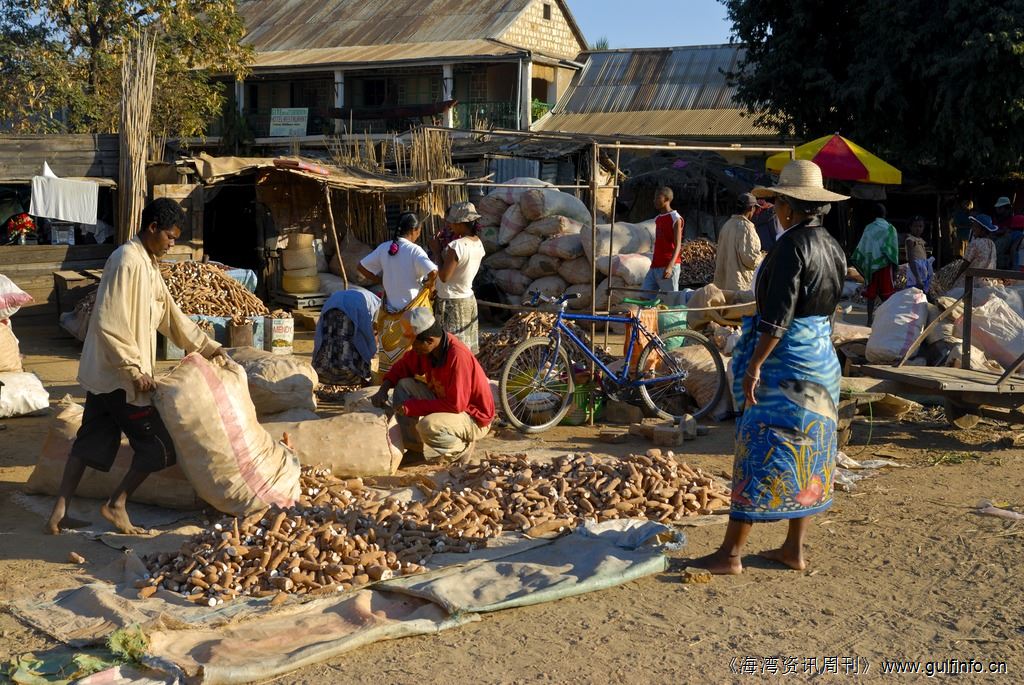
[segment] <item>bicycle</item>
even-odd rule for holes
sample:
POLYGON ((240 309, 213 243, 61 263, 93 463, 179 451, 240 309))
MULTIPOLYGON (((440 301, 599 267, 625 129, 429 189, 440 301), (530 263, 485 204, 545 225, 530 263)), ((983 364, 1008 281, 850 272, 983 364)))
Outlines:
POLYGON ((586 365, 575 365, 570 359, 567 347, 573 348, 600 371, 602 386, 613 398, 618 393, 636 390, 649 410, 662 419, 677 421, 687 413, 697 418, 705 416, 718 404, 725 390, 726 378, 724 363, 715 345, 701 334, 687 329, 671 329, 662 337, 647 330, 636 314, 619 316, 611 315, 566 314, 566 304, 580 294, 551 298, 531 291, 533 307, 540 301, 557 306, 556 318, 548 335, 528 338, 514 348, 502 369, 499 384, 500 401, 508 422, 524 433, 541 432, 559 423, 568 412, 574 399, 577 369, 586 365), (610 324, 628 324, 631 329, 624 356, 627 361, 619 372, 613 371, 565 324, 571 322, 610 324), (702 405, 686 391, 685 383, 689 375, 687 364, 672 352, 686 346, 704 348, 713 363, 715 388, 709 400, 702 405), (634 366, 630 361, 642 335, 649 339, 634 366))

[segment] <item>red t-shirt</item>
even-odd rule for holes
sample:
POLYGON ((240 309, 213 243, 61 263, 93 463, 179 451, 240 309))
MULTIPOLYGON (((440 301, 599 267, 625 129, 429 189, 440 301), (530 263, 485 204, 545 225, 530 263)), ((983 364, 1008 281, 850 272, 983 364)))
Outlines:
POLYGON ((410 349, 396 362, 384 378, 394 387, 401 379, 419 376, 425 378, 425 383, 438 399, 431 400, 417 399, 407 400, 405 404, 408 416, 421 417, 436 413, 468 413, 479 426, 486 427, 494 420, 495 406, 489 382, 485 372, 469 348, 451 334, 447 333, 449 340, 449 347, 446 360, 442 366, 435 368, 428 356, 419 354, 410 349))
MULTIPOLYGON (((673 210, 668 213, 659 215, 656 219, 656 225, 655 242, 652 261, 652 268, 663 268, 669 265, 676 248, 675 239, 675 224, 677 220, 685 225, 683 220, 677 211, 673 210)), ((675 264, 681 263, 681 256, 675 260, 675 264)))

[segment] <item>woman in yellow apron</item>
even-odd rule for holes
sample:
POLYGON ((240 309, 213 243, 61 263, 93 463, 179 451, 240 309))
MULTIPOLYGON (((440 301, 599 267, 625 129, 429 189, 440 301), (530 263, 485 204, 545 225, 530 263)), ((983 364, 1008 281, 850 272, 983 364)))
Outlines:
POLYGON ((393 232, 391 240, 380 245, 359 263, 359 272, 366 278, 383 285, 385 297, 377 315, 376 324, 379 347, 378 356, 378 369, 374 376, 376 382, 405 353, 411 342, 405 338, 401 324, 402 313, 410 309, 420 307, 431 307, 437 270, 437 266, 431 261, 424 249, 417 244, 423 227, 415 214, 407 213, 401 216, 393 232))

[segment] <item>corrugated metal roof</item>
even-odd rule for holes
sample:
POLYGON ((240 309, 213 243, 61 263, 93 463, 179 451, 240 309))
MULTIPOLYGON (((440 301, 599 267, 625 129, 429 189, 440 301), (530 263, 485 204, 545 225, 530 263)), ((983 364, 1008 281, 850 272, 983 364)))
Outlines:
POLYGON ((304 49, 435 42, 495 38, 510 25, 531 0, 493 0, 486 2, 469 0, 239 0, 237 9, 245 22, 248 33, 243 41, 259 52, 304 49))
POLYGON ((755 125, 753 116, 744 116, 741 109, 694 109, 690 110, 670 110, 553 114, 538 121, 532 128, 537 131, 576 133, 606 136, 654 136, 680 138, 758 137, 778 137, 778 133, 772 129, 755 125))
POLYGON ((513 55, 523 51, 489 40, 476 39, 453 41, 325 48, 282 50, 257 53, 253 66, 258 69, 280 67, 376 63, 469 57, 495 57, 513 55))
POLYGON ((656 110, 705 110, 728 109, 735 107, 732 101, 734 90, 727 85, 724 73, 734 69, 744 53, 744 48, 736 45, 715 45, 665 48, 587 52, 585 66, 574 78, 568 90, 555 106, 553 113, 641 112, 656 110))

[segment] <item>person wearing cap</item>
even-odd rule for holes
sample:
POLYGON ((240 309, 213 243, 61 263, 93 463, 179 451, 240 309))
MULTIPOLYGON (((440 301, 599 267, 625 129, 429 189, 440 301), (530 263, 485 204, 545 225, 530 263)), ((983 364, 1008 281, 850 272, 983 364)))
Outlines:
POLYGON ((1019 235, 1019 229, 1014 229, 1014 221, 1019 215, 1014 214, 1011 200, 1004 196, 997 199, 994 214, 992 218, 994 224, 998 229, 991 237, 996 247, 997 269, 1008 269, 1012 267, 1015 260, 1014 251, 1019 235))
POLYGON ((876 297, 884 303, 895 291, 895 277, 894 270, 899 262, 899 252, 897 232, 894 226, 886 220, 886 207, 879 203, 873 206, 874 220, 866 226, 851 260, 864 279, 866 286, 862 293, 867 303, 867 319, 868 327, 872 324, 876 297))
POLYGON ((775 213, 784 231, 763 261, 754 284, 756 313, 744 318, 741 337, 732 356, 733 398, 741 413, 737 421, 730 518, 724 539, 716 552, 688 563, 721 575, 742 573, 742 551, 753 524, 788 519, 788 535, 780 548, 762 552, 762 556, 798 571, 806 567, 803 549, 809 517, 831 507, 837 448, 836 428, 841 368, 831 341, 831 321, 842 292, 847 267, 843 250, 820 223, 832 203, 849 198, 824 189, 820 167, 808 160, 792 160, 782 169, 777 186, 754 188, 755 197, 775 197, 775 213))
POLYGON ((390 241, 382 243, 358 264, 358 273, 372 283, 382 283, 385 296, 376 318, 376 329, 378 337, 378 370, 375 379, 381 377, 408 348, 408 341, 403 334, 400 317, 406 310, 416 307, 429 306, 434 290, 437 268, 424 249, 417 244, 422 228, 418 217, 412 213, 401 214, 390 241))
POLYGON ((996 199, 993 213, 991 217, 994 225, 1002 232, 1010 228, 1013 212, 1012 202, 1008 196, 1002 196, 996 199))
POLYGON ((736 212, 722 227, 718 239, 714 285, 722 290, 735 291, 751 291, 754 273, 761 258, 761 243, 752 218, 758 206, 757 198, 749 193, 743 193, 738 199, 736 212))
POLYGON ((478 329, 479 323, 477 303, 473 290, 473 284, 485 254, 483 243, 477 235, 476 221, 481 217, 471 202, 460 202, 450 208, 445 219, 449 229, 455 237, 443 250, 443 260, 438 273, 435 311, 444 330, 454 335, 475 354, 479 351, 478 329))
MULTIPOLYGON (((990 216, 983 213, 970 217, 973 227, 973 236, 963 256, 963 260, 952 288, 965 287, 965 273, 968 268, 985 269, 997 269, 997 251, 995 243, 990 237, 998 231, 990 216)), ((976 286, 993 286, 998 285, 998 281, 994 279, 980 278, 974 280, 976 286)))
POLYGON ((495 407, 489 381, 484 370, 470 350, 455 335, 445 332, 430 309, 424 307, 408 310, 402 319, 406 334, 412 341, 412 348, 386 373, 379 390, 371 399, 373 406, 382 407, 387 403, 388 393, 394 388, 393 406, 402 431, 406 457, 413 462, 422 458, 432 461, 457 459, 470 455, 475 442, 486 435, 495 416, 495 407))

